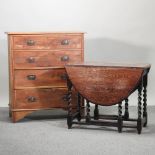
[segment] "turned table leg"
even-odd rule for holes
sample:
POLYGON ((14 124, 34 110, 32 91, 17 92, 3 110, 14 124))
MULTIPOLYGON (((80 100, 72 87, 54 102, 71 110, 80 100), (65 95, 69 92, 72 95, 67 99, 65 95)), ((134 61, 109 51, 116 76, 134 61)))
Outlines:
POLYGON ((128 99, 129 98, 125 99, 125 106, 124 119, 127 120, 129 119, 129 115, 128 106, 128 99))
POLYGON ((68 128, 69 130, 72 126, 72 108, 71 97, 72 93, 71 88, 72 90, 72 84, 70 80, 68 78, 67 82, 68 92, 68 113, 67 120, 68 128))
POLYGON ((94 120, 98 120, 99 118, 99 112, 98 105, 95 104, 94 115, 94 120))
POLYGON ((121 133, 122 131, 123 122, 122 115, 122 105, 121 101, 118 105, 118 132, 121 133))
POLYGON ((145 121, 143 126, 146 127, 147 125, 148 118, 147 109, 147 75, 145 75, 143 79, 143 117, 145 121))
POLYGON ((91 118, 90 117, 90 105, 88 100, 86 100, 86 122, 89 123, 91 118))
POLYGON ((142 84, 140 84, 140 86, 138 88, 138 115, 137 124, 137 128, 138 134, 141 134, 142 128, 142 121, 141 114, 142 116, 141 108, 142 102, 141 104, 142 97, 141 96, 142 92, 141 94, 142 90, 142 84))
POLYGON ((77 111, 78 113, 77 118, 79 122, 81 119, 81 96, 78 92, 78 102, 77 106, 78 104, 77 111))

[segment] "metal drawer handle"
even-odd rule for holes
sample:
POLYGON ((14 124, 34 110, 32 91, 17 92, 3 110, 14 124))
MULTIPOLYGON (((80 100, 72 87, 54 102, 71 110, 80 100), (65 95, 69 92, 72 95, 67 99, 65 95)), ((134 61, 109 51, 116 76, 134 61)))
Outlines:
POLYGON ((34 57, 30 57, 27 59, 28 63, 34 63, 35 62, 35 58, 34 57))
POLYGON ((62 80, 66 80, 67 78, 67 74, 65 73, 61 75, 60 76, 60 77, 62 80))
POLYGON ((61 41, 61 45, 69 45, 69 40, 66 39, 61 41))
POLYGON ((33 96, 29 96, 27 99, 28 102, 36 102, 37 99, 33 96))
POLYGON ((33 40, 27 40, 27 44, 28 46, 32 46, 35 45, 35 41, 33 40))
POLYGON ((66 55, 61 57, 61 61, 69 61, 69 56, 66 55))
POLYGON ((68 94, 66 94, 62 97, 63 101, 68 101, 68 94))
POLYGON ((35 80, 36 79, 36 75, 28 75, 27 78, 29 80, 35 80))

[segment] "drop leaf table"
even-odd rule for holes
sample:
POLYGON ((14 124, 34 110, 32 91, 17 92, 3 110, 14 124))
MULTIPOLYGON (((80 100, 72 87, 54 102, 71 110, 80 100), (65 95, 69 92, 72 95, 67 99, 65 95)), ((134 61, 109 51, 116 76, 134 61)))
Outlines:
POLYGON ((69 64, 65 66, 68 77, 67 83, 68 87, 68 116, 67 120, 68 128, 72 128, 72 124, 94 125, 113 126, 118 128, 118 132, 122 132, 122 127, 131 128, 137 128, 138 134, 140 134, 142 130, 142 126, 146 127, 147 123, 147 85, 148 73, 150 69, 151 65, 149 64, 131 64, 109 63, 85 62, 84 63, 74 64, 69 64), (128 104, 128 98, 134 91, 138 90, 138 118, 136 119, 129 117, 128 104), (99 112, 98 106, 110 106, 118 104, 118 115, 100 115, 99 112), (71 99, 73 87, 78 91, 77 112, 73 113, 72 108, 73 103, 71 99), (85 121, 81 121, 81 108, 80 103, 83 98, 86 102, 86 108, 85 121), (95 104, 94 114, 93 119, 90 115, 90 102, 95 104), (122 121, 133 121, 137 122, 136 125, 130 124, 126 124, 122 121), (122 115, 122 102, 125 101, 125 111, 122 115), (77 118, 78 121, 73 120, 77 118), (143 102, 143 109, 142 106, 142 100, 143 102), (142 98, 142 93, 143 95, 143 101, 142 98))

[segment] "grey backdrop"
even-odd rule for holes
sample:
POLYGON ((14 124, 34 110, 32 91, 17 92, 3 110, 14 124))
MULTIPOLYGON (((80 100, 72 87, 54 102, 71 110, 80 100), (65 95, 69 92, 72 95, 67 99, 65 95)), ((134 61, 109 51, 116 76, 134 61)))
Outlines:
MULTIPOLYGON (((8 106, 8 79, 7 38, 4 32, 19 31, 59 31, 80 31, 87 32, 85 36, 85 60, 99 61, 132 62, 148 62, 152 64, 149 79, 149 84, 148 105, 155 105, 153 94, 155 90, 154 85, 155 72, 154 68, 155 64, 154 60, 155 54, 155 1, 153 0, 64 0, 0 0, 0 106, 8 106)), ((135 104, 136 100, 131 96, 131 104, 135 104)))

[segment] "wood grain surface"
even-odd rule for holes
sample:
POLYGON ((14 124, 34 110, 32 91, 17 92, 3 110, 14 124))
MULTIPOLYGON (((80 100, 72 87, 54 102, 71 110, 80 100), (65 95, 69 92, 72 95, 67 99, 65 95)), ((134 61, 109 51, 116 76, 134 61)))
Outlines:
POLYGON ((82 66, 70 65, 72 66, 67 65, 66 68, 67 73, 69 76, 69 78, 78 92, 87 99, 91 102, 94 103, 107 106, 116 104, 128 97, 135 88, 136 88, 140 81, 143 73, 143 69, 141 68, 126 68, 120 67, 122 68, 116 67, 106 67, 82 66))
MULTIPOLYGON (((67 108, 67 102, 66 98, 67 93, 67 89, 55 88, 51 88, 53 89, 32 89, 26 90, 28 89, 20 90, 16 90, 15 93, 15 105, 16 109, 39 109, 44 108, 42 109, 49 108, 67 108)), ((76 102, 77 97, 74 90, 73 96, 72 94, 72 99, 74 103, 74 107, 76 102)))
POLYGON ((17 35, 13 37, 13 44, 12 48, 16 50, 25 49, 29 50, 32 49, 42 50, 57 49, 81 49, 82 47, 82 40, 81 35, 75 35, 59 34, 53 34, 51 35, 27 35, 17 36, 17 35), (64 39, 65 40, 68 40, 69 43, 67 44, 63 44, 64 39), (29 44, 29 41, 31 41, 31 44, 29 44))
POLYGON ((12 121, 16 122, 23 118, 27 115, 34 111, 44 109, 60 108, 67 110, 66 103, 62 98, 67 91, 66 84, 66 76, 64 66, 69 63, 74 63, 83 62, 84 58, 84 33, 80 32, 17 32, 8 32, 8 40, 9 62, 9 116, 12 117, 12 121))
POLYGON ((63 66, 69 63, 73 63, 82 62, 83 60, 82 55, 82 51, 80 50, 68 50, 48 51, 27 51, 21 50, 23 51, 14 51, 14 56, 13 54, 14 59, 14 63, 15 69, 21 69, 33 67, 52 67, 56 66, 65 67, 63 66), (67 59, 63 59, 66 57, 67 57, 67 59))
POLYGON ((44 86, 62 86, 62 87, 66 86, 66 74, 65 69, 53 69, 47 70, 43 69, 45 70, 16 70, 15 73, 15 89, 21 86, 23 87, 27 87, 44 86))

